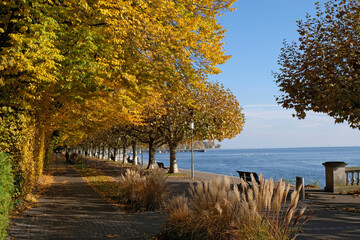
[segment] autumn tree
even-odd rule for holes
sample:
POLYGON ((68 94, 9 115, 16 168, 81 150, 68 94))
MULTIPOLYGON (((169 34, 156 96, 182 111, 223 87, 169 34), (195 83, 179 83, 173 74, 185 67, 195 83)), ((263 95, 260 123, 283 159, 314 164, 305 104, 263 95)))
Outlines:
POLYGON ((223 85, 216 82, 208 82, 204 90, 196 92, 196 104, 197 108, 193 117, 197 127, 194 131, 195 137, 202 140, 204 139, 221 141, 225 139, 231 139, 241 133, 245 122, 245 118, 240 105, 235 96, 230 89, 226 89, 223 85))
POLYGON ((158 91, 155 91, 147 98, 145 106, 141 114, 141 118, 142 120, 141 124, 133 124, 129 125, 130 129, 131 136, 138 141, 142 143, 147 145, 149 150, 149 160, 147 168, 152 169, 156 167, 156 161, 155 159, 156 149, 165 143, 164 137, 159 129, 159 119, 167 113, 164 107, 164 100, 162 97, 162 93, 158 91))
POLYGON ((166 113, 158 118, 157 123, 157 127, 164 139, 168 146, 170 154, 170 166, 169 173, 177 173, 178 171, 176 152, 178 145, 184 140, 186 136, 186 132, 189 128, 188 129, 188 125, 191 119, 192 109, 189 101, 191 98, 189 90, 185 88, 180 88, 179 91, 173 91, 165 95, 164 108, 166 109, 166 113))
POLYGON ((358 0, 332 0, 325 3, 323 7, 318 3, 316 17, 307 15, 306 19, 298 21, 298 32, 300 36, 298 42, 290 44, 285 43, 279 58, 280 70, 274 76, 282 94, 276 100, 285 108, 291 108, 295 110, 297 118, 305 118, 306 111, 323 112, 334 118, 336 123, 347 121, 351 127, 360 129, 360 78, 360 34, 359 30, 360 20, 360 9, 358 0))
POLYGON ((176 153, 177 146, 182 142, 190 140, 189 122, 193 121, 195 126, 194 131, 194 135, 195 139, 203 140, 205 139, 222 141, 224 138, 230 139, 239 134, 242 130, 245 120, 241 107, 235 97, 229 89, 225 89, 221 84, 206 82, 203 87, 199 88, 191 86, 181 88, 181 94, 175 91, 171 93, 179 95, 169 95, 171 97, 165 101, 166 114, 162 116, 158 121, 159 129, 164 137, 169 148, 170 154, 170 173, 178 172, 176 153))
POLYGON ((155 158, 156 150, 157 148, 165 143, 164 138, 158 128, 154 126, 154 125, 150 123, 149 125, 139 126, 134 127, 133 135, 138 141, 142 143, 147 144, 149 152, 149 158, 148 156, 149 161, 148 164, 147 169, 152 169, 156 167, 156 162, 155 158))
POLYGON ((176 83, 184 75, 195 81, 204 74, 212 74, 220 72, 217 65, 225 62, 229 57, 224 54, 222 41, 225 31, 215 18, 226 11, 232 11, 231 5, 235 0, 222 0, 218 1, 210 0, 201 1, 189 0, 176 1, 168 0, 160 0, 150 1, 142 0, 134 2, 128 1, 107 0, 98 2, 99 8, 104 17, 105 25, 104 32, 107 36, 109 49, 105 49, 103 56, 100 60, 103 65, 113 68, 112 76, 121 77, 125 83, 130 83, 135 79, 148 84, 155 79, 157 84, 176 83))

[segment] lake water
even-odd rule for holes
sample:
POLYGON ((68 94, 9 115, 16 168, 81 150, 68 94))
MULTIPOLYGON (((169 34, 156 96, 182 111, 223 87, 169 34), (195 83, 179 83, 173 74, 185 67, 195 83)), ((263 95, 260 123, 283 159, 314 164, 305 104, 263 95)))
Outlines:
MULTIPOLYGON (((275 180, 282 178, 288 180, 295 180, 295 176, 299 176, 305 178, 305 184, 312 183, 318 180, 321 187, 325 187, 325 169, 322 163, 329 161, 342 161, 348 163, 348 166, 360 166, 360 147, 325 147, 323 148, 294 148, 272 149, 214 149, 208 150, 204 153, 200 152, 194 152, 194 165, 195 171, 200 171, 228 175, 238 176, 236 170, 255 172, 259 174, 263 174, 265 178, 272 178, 275 180)), ((177 152, 178 163, 178 167, 184 169, 191 169, 191 152, 177 152)), ((165 166, 169 166, 169 153, 156 153, 156 161, 164 162, 165 166)), ((143 155, 144 163, 148 161, 148 156, 146 152, 143 155)))

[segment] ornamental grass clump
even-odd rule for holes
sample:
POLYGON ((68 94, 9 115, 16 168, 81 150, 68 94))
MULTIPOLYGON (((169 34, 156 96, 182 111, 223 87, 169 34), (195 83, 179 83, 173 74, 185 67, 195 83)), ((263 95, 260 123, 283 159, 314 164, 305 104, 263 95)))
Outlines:
POLYGON ((142 176, 140 171, 133 169, 127 169, 126 173, 122 175, 119 181, 120 185, 119 194, 120 201, 128 205, 131 209, 136 210, 142 209, 149 210, 153 210, 161 208, 165 198, 165 188, 166 178, 163 171, 157 170, 152 170, 149 174, 142 176))
POLYGON ((145 184, 143 200, 143 204, 147 210, 152 210, 161 208, 165 200, 166 182, 167 177, 165 176, 164 171, 161 170, 163 169, 154 169, 147 175, 145 175, 146 182, 145 184))
POLYGON ((307 221, 309 215, 304 215, 306 208, 298 209, 299 192, 295 191, 291 194, 290 201, 287 202, 290 186, 282 182, 276 183, 271 179, 266 181, 260 175, 260 186, 252 177, 252 187, 250 188, 245 181, 241 180, 240 190, 236 187, 232 190, 229 178, 219 178, 208 181, 201 182, 196 185, 192 185, 189 190, 190 197, 178 196, 169 201, 168 207, 169 213, 166 228, 160 236, 161 239, 284 239, 295 238, 297 232, 303 223, 307 221))

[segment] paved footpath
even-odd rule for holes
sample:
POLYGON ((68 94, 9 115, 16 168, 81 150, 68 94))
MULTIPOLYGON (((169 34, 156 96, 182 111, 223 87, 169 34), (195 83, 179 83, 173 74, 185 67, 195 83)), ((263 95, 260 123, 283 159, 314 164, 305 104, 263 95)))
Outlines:
POLYGON ((305 231, 297 239, 301 240, 306 239, 312 240, 313 239, 325 240, 334 239, 344 239, 355 240, 360 239, 360 198, 347 195, 334 194, 320 190, 307 190, 308 194, 307 198, 302 205, 306 205, 309 210, 314 210, 312 217, 304 226, 305 231))
POLYGON ((11 239, 34 239, 38 240, 75 239, 149 239, 150 237, 142 230, 151 229, 151 223, 158 221, 156 216, 129 214, 124 213, 120 209, 113 206, 105 200, 88 185, 71 167, 66 165, 64 160, 58 160, 53 167, 54 182, 42 195, 38 200, 38 206, 28 211, 17 218, 11 220, 9 235, 11 239))
MULTIPOLYGON (((71 239, 151 239, 150 235, 155 235, 164 224, 165 215, 161 212, 125 213, 102 198, 90 187, 83 180, 71 167, 66 165, 64 160, 59 160, 53 166, 54 183, 42 195, 38 200, 38 206, 28 211, 18 218, 12 219, 9 233, 13 239, 71 239)), ((307 190, 308 195, 306 200, 300 204, 314 211, 311 219, 304 225, 304 232, 296 239, 317 239, 321 240, 338 239, 360 239, 360 197, 355 197, 324 192, 320 190, 307 190), (355 208, 358 211, 352 212, 355 208)), ((107 175, 118 179, 125 169, 112 162, 90 159, 89 163, 100 169, 107 175)), ((167 183, 170 198, 175 195, 184 193, 193 180, 187 178, 168 178, 167 183)), ((195 171, 195 181, 210 179, 217 175, 195 171)), ((189 170, 180 170, 184 173, 189 174, 189 170)))

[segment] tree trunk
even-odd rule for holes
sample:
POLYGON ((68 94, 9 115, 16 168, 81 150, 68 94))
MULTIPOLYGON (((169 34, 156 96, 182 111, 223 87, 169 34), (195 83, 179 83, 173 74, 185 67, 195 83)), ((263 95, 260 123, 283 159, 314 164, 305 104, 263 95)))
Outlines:
POLYGON ((117 152, 117 148, 114 148, 114 160, 112 161, 116 161, 117 152))
POLYGON ((156 150, 154 146, 153 141, 150 141, 149 144, 149 162, 147 168, 148 169, 154 169, 156 167, 155 154, 156 150))
POLYGON ((137 158, 137 151, 136 153, 137 149, 137 142, 135 141, 132 142, 133 157, 133 165, 138 165, 137 158))
POLYGON ((105 159, 105 147, 106 146, 102 145, 102 154, 101 159, 105 159))
POLYGON ((139 161, 139 165, 140 163, 142 167, 143 165, 143 149, 141 146, 140 150, 141 156, 141 164, 139 161))
POLYGON ((177 144, 169 144, 170 158, 170 168, 169 173, 178 173, 177 159, 176 154, 176 150, 177 144))
POLYGON ((108 152, 107 156, 108 154, 108 159, 106 160, 111 160, 111 149, 109 146, 107 150, 108 150, 107 154, 108 152))
POLYGON ((127 147, 126 140, 124 140, 123 147, 123 162, 124 164, 128 163, 127 159, 126 150, 127 147))

